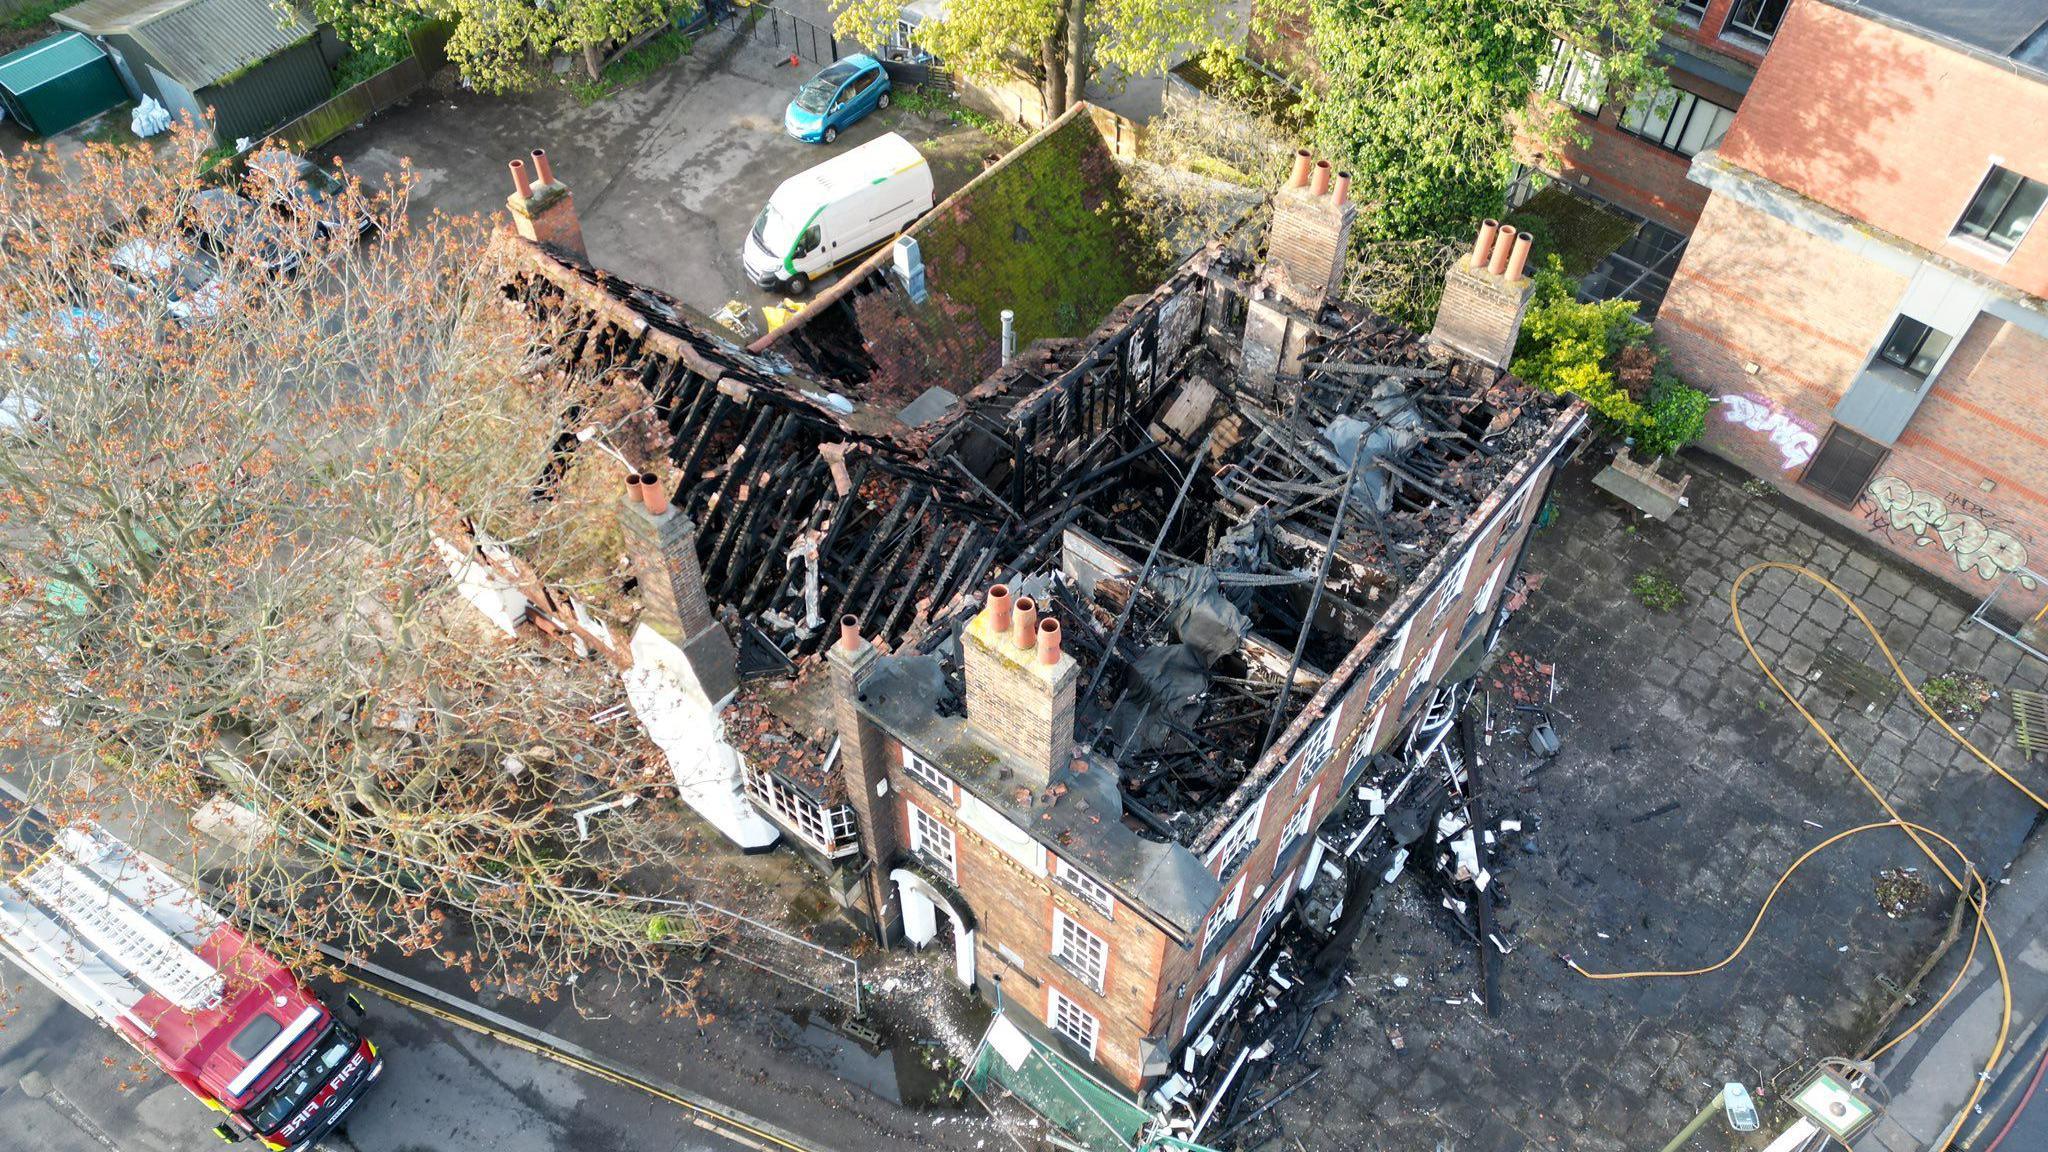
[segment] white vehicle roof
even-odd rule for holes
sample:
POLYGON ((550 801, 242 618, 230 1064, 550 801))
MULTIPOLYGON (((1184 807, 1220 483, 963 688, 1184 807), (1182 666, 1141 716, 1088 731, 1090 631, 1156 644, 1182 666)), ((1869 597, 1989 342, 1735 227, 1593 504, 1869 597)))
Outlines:
POLYGON ((825 205, 844 199, 859 188, 877 183, 886 178, 925 165, 925 159, 915 146, 896 133, 889 133, 783 181, 770 200, 785 217, 797 221, 807 220, 825 205))

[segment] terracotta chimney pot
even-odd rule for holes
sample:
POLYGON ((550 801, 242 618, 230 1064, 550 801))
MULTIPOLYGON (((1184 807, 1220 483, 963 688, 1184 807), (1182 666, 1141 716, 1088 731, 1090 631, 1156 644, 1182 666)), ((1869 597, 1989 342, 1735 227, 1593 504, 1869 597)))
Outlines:
POLYGON ((852 614, 843 615, 840 622, 841 632, 839 647, 844 651, 851 652, 858 651, 863 643, 857 618, 852 614))
POLYGON ((534 168, 539 184, 544 185, 552 185, 555 181, 551 165, 545 151, 539 148, 534 148, 530 153, 534 168))
POLYGON ((1013 620, 1012 641, 1018 649, 1030 651, 1035 647, 1038 619, 1035 602, 1031 597, 1019 597, 1016 603, 1013 620))
POLYGON ((517 194, 523 199, 531 199, 533 190, 524 162, 520 160, 509 161, 509 166, 517 194))
POLYGON ((1351 186, 1352 178, 1350 173, 1341 171, 1336 174, 1335 195, 1335 204, 1340 207, 1348 202, 1349 193, 1351 186))
POLYGON ((626 489, 629 499, 638 502, 642 502, 641 487, 641 479, 639 473, 629 473, 625 479, 626 489))
POLYGON ((1516 229, 1508 225, 1501 225, 1492 249, 1489 272, 1496 276, 1504 275, 1510 258, 1513 241, 1518 234, 1516 229))
POLYGON ((1327 160, 1316 162, 1312 171, 1312 178, 1310 186, 1310 195, 1319 198, 1328 193, 1331 177, 1331 166, 1327 160))
POLYGON ((1519 280, 1523 276, 1524 270, 1528 261, 1533 243, 1533 236, 1525 231, 1516 236, 1512 251, 1505 274, 1507 279, 1511 281, 1519 280))
POLYGON ((1309 150, 1304 148, 1297 150, 1288 184, 1292 188, 1301 188, 1307 186, 1313 158, 1309 150))
POLYGON ((1061 630, 1058 620, 1049 617, 1039 622, 1037 647, 1040 663, 1049 666, 1058 664, 1061 657, 1061 630))
POLYGON ((1492 251, 1500 226, 1497 220, 1487 219, 1482 222, 1473 247, 1471 256, 1472 264, 1475 270, 1485 269, 1489 263, 1492 251))
POLYGON ((659 516, 668 510, 669 502, 667 494, 661 485, 658 476, 652 472, 647 472, 640 475, 641 487, 640 492, 643 504, 650 515, 659 516))
POLYGON ((1005 584, 995 584, 989 591, 986 604, 991 631, 998 635, 1007 634, 1011 628, 1013 604, 1010 589, 1005 584))

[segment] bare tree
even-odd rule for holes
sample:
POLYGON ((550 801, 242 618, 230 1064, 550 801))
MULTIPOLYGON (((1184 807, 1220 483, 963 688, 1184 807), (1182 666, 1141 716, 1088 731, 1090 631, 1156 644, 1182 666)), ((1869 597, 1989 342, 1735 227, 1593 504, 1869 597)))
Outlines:
POLYGON ((617 821, 618 835, 581 839, 571 812, 634 794, 659 795, 667 767, 623 710, 620 683, 601 649, 504 635, 466 602, 451 569, 501 588, 490 559, 599 603, 618 550, 605 531, 618 481, 598 452, 564 474, 560 447, 591 414, 621 405, 614 382, 568 378, 551 367, 550 342, 502 299, 500 257, 483 220, 409 215, 410 176, 317 203, 278 168, 254 165, 234 202, 212 189, 201 135, 187 127, 156 151, 95 145, 66 160, 32 149, 0 172, 0 645, 0 733, 35 770, 38 797, 60 815, 96 815, 112 796, 237 830, 231 862, 210 878, 303 960, 316 946, 434 952, 483 981, 536 997, 595 964, 658 984, 683 1005, 689 989, 666 965, 668 947, 702 931, 683 906, 660 900, 654 846, 617 821))

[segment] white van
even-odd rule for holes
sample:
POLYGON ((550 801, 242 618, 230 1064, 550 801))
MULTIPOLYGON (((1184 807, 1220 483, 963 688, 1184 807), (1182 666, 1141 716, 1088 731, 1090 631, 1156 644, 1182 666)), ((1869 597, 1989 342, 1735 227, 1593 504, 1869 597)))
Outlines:
POLYGON ((913 145, 892 132, 816 166, 780 184, 757 219, 743 248, 742 264, 750 280, 760 287, 798 296, 818 276, 883 246, 934 204, 934 183, 928 163, 913 145))

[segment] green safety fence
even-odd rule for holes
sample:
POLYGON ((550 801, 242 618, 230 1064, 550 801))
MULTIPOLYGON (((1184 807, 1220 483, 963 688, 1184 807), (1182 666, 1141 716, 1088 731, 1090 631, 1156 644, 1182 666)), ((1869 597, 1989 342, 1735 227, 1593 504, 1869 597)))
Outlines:
POLYGON ((1001 1088, 1061 1130, 1067 1141, 1090 1152, 1212 1152, 1198 1145, 1167 1136, 1148 1137, 1146 1131, 1157 1119, 1128 1095, 1094 1078, 1036 1037, 1019 1029, 999 1013, 982 1041, 963 1080, 982 1099, 990 1098, 992 1088, 1001 1088), (1005 1029, 1003 1046, 1022 1059, 1014 1063, 991 1040, 1005 1029))

